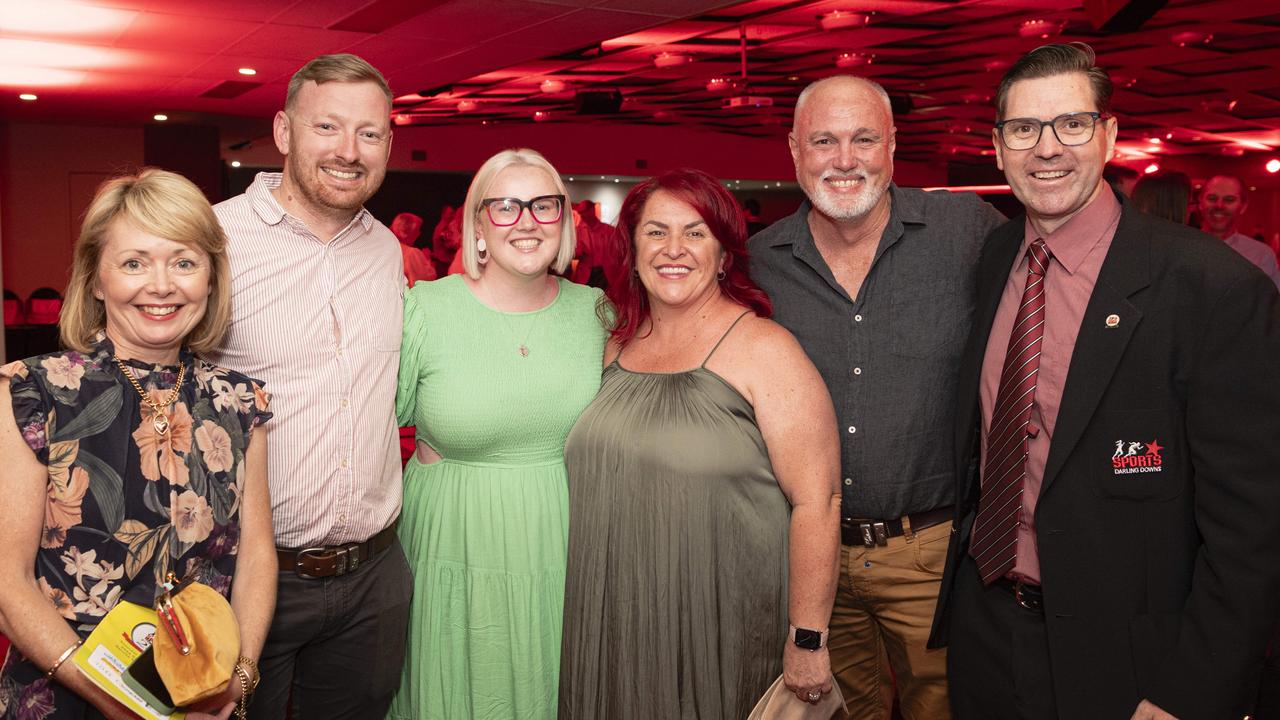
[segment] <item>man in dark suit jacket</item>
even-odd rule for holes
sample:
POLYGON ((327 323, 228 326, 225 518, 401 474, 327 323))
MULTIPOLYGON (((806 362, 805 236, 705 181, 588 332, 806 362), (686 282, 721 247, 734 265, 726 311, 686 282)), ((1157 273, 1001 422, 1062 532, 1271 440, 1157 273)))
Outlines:
POLYGON ((1000 167, 1027 212, 991 234, 979 262, 977 313, 960 369, 957 516, 930 646, 947 644, 953 710, 957 719, 1240 718, 1256 697, 1259 669, 1280 603, 1280 297, 1264 275, 1224 246, 1198 232, 1138 213, 1107 187, 1101 171, 1113 152, 1117 120, 1109 114, 1111 83, 1086 45, 1039 47, 1013 65, 1000 85, 994 142, 1000 167))

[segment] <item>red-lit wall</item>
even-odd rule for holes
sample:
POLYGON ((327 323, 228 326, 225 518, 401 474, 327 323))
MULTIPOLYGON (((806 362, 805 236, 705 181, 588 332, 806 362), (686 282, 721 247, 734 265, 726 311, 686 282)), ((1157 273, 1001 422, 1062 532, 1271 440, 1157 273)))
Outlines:
POLYGON ((130 128, 69 125, 0 124, 0 235, 3 239, 3 285, 25 298, 37 287, 48 286, 63 291, 82 214, 98 185, 109 176, 143 165, 143 132, 141 126, 130 128))

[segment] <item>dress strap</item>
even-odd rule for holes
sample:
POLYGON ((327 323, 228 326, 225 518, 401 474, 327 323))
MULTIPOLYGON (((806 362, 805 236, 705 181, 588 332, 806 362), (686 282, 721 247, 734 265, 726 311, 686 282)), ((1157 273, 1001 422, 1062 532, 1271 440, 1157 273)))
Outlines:
POLYGON ((741 320, 744 317, 754 312, 749 309, 742 312, 727 329, 708 354, 700 366, 704 369, 707 363, 718 349, 723 342, 741 320))

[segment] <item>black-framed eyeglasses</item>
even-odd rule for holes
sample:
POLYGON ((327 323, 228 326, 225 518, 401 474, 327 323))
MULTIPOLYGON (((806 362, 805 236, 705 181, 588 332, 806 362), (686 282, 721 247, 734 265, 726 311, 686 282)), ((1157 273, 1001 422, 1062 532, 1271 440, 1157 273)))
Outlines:
POLYGON ((566 198, 562 194, 540 196, 527 200, 510 197, 481 199, 480 204, 485 207, 490 221, 495 226, 504 227, 516 224, 524 210, 528 209, 533 219, 540 224, 553 224, 561 219, 566 198))
POLYGON ((1051 127, 1059 143, 1065 146, 1074 146, 1083 145, 1091 141, 1099 121, 1107 119, 1109 115, 1097 112, 1076 112, 1059 115, 1051 120, 1045 121, 1034 118, 1014 118, 998 122, 994 125, 1005 147, 1011 150, 1026 150, 1038 146, 1044 127, 1051 127))

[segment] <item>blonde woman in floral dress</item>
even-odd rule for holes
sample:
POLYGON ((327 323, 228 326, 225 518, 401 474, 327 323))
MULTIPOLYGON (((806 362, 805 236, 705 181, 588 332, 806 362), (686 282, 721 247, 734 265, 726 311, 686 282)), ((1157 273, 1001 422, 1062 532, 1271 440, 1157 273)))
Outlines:
MULTIPOLYGON (((242 644, 240 666, 251 679, 274 606, 276 566, 265 472, 266 442, 257 426, 271 417, 260 382, 203 361, 195 354, 216 344, 227 327, 230 305, 225 238, 206 199, 190 181, 169 172, 148 170, 104 183, 88 210, 77 247, 59 330, 67 351, 29 358, 0 368, 0 602, 0 628, 14 646, 0 673, 0 717, 9 720, 135 717, 96 688, 68 660, 77 644, 123 599, 150 607, 167 572, 196 578, 229 597, 238 620, 242 644)), ((189 718, 228 717, 242 689, 233 673, 225 693, 196 708, 189 718)))

